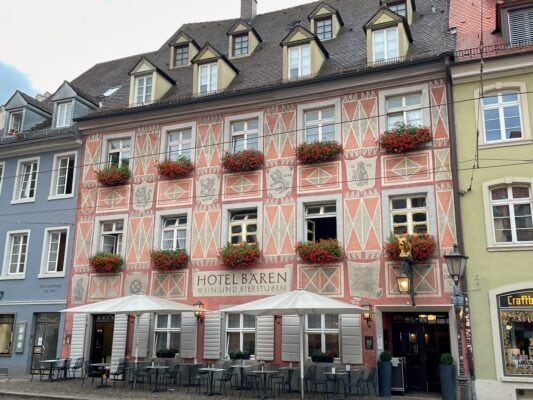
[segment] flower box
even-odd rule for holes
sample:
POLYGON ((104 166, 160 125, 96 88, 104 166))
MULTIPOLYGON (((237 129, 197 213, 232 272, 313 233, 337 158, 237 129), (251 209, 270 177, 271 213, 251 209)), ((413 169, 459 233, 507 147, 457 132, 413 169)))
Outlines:
POLYGON ((257 243, 239 243, 241 244, 233 245, 229 244, 221 250, 220 255, 221 263, 225 266, 231 268, 244 267, 248 267, 256 263, 256 262, 260 257, 260 251, 257 243))
POLYGON ((89 259, 89 263, 92 268, 94 272, 101 273, 114 273, 119 272, 124 264, 123 258, 119 255, 107 252, 99 252, 89 259))
POLYGON ((299 242, 296 247, 296 250, 303 261, 314 264, 326 264, 335 263, 341 261, 343 257, 343 252, 341 247, 336 239, 321 239, 316 242, 299 242))
MULTIPOLYGON (((422 234, 417 234, 407 235, 407 240, 411 248, 411 256, 414 262, 423 262, 429 259, 434 255, 436 248, 436 241, 434 237, 423 232, 422 234)), ((400 261, 400 250, 398 237, 394 235, 389 238, 384 247, 385 252, 388 258, 394 261, 400 261)))
POLYGON ((153 250, 150 255, 153 268, 160 271, 167 272, 186 268, 189 258, 185 250, 178 249, 176 250, 153 250))
POLYGON ((428 127, 417 127, 405 124, 399 124, 394 128, 383 133, 378 140, 380 146, 388 152, 397 153, 404 153, 419 148, 422 144, 432 140, 432 135, 428 127))
POLYGON ((321 142, 304 143, 297 147, 296 156, 299 161, 304 164, 312 164, 326 162, 333 160, 342 152, 342 147, 337 141, 319 141, 321 142))
POLYGON ((331 352, 327 354, 321 352, 319 353, 315 353, 311 355, 311 360, 314 362, 329 363, 333 363, 337 353, 331 352))
POLYGON ((156 167, 159 174, 163 177, 170 179, 174 179, 186 176, 190 174, 194 170, 194 166, 189 159, 184 157, 181 157, 176 160, 166 160, 156 163, 156 167))
POLYGON ((264 163, 264 157, 263 153, 257 150, 244 150, 234 153, 226 152, 222 159, 222 164, 225 169, 232 172, 246 172, 254 170, 261 168, 264 163))
POLYGON ((129 179, 131 174, 129 168, 126 166, 116 167, 118 166, 110 166, 96 172, 97 179, 100 184, 104 186, 116 186, 125 184, 129 179))

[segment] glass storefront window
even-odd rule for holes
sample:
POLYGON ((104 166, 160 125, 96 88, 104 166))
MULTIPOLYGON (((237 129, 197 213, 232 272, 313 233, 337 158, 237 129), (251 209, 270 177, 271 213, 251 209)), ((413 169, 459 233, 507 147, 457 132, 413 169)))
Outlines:
POLYGON ((13 335, 14 319, 14 315, 6 314, 2 314, 0 317, 0 356, 7 356, 11 355, 11 350, 12 342, 11 340, 13 335))

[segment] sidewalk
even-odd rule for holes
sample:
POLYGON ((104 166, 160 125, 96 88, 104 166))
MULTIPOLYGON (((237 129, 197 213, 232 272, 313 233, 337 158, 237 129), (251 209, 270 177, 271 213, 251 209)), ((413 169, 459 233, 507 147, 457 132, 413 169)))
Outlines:
MULTIPOLYGON (((96 388, 97 382, 92 388, 90 380, 86 380, 85 386, 81 386, 81 379, 65 381, 39 381, 39 377, 35 376, 33 381, 30 381, 31 375, 24 376, 0 377, 0 399, 53 400, 65 400, 69 399, 86 400, 137 400, 141 399, 174 400, 195 400, 206 399, 206 395, 186 394, 186 388, 181 388, 155 393, 151 393, 148 389, 132 391, 128 384, 124 388, 120 381, 114 389, 112 381, 110 388, 96 388)), ((425 395, 404 395, 394 396, 390 399, 405 400, 433 400, 440 399, 440 396, 424 394, 425 395)), ((218 400, 234 400, 238 392, 234 392, 234 396, 214 396, 218 400)), ((296 393, 289 395, 285 394, 281 397, 296 400, 301 397, 296 393)), ((319 400, 323 400, 323 397, 315 396, 319 400)), ((192 393, 195 388, 191 388, 192 393)), ((243 395, 243 399, 248 398, 243 395)))

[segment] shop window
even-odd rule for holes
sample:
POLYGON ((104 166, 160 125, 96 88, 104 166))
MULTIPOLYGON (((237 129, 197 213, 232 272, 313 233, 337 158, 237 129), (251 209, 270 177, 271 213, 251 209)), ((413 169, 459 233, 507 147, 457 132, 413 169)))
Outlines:
POLYGON ((13 334, 15 315, 9 314, 0 314, 0 356, 11 356, 11 351, 13 334))
POLYGON ((255 351, 256 321, 255 316, 243 314, 228 314, 226 320, 226 354, 228 355, 232 352, 239 351, 254 355, 255 351))
POLYGON ((337 239, 337 217, 336 202, 323 204, 305 205, 306 240, 312 242, 322 239, 337 239))
POLYGON ((154 330, 154 355, 156 355, 158 351, 169 349, 179 353, 180 345, 181 319, 181 314, 158 314, 156 318, 156 322, 154 330))
POLYGON ((330 355, 336 358, 339 357, 339 319, 338 314, 310 314, 306 316, 306 333, 308 346, 307 347, 307 356, 310 357, 314 354, 319 353, 325 353, 326 355, 330 355))

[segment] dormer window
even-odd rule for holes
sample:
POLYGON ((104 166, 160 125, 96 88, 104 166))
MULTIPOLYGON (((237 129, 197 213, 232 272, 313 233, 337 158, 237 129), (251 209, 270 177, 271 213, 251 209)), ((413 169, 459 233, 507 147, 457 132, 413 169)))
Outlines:
POLYGON ((508 11, 509 24, 510 40, 511 44, 516 46, 533 44, 533 7, 529 7, 516 10, 508 11))
POLYGON ((315 20, 315 33, 320 40, 324 41, 333 38, 333 29, 332 16, 323 18, 315 20))
POLYGON ((148 103, 152 101, 152 74, 147 76, 141 76, 135 78, 135 94, 136 104, 141 104, 148 103))
POLYGON ((397 30, 396 26, 391 28, 374 31, 372 33, 373 62, 377 62, 382 61, 398 58, 398 43, 397 30))
POLYGON ((69 102, 65 102, 57 104, 57 108, 56 127, 58 128, 70 126, 72 122, 72 116, 73 104, 70 100, 69 102))
POLYGON ((401 16, 405 17, 407 16, 407 12, 406 5, 404 2, 400 2, 402 3, 392 4, 387 7, 392 11, 401 16))
POLYGON ((311 55, 310 44, 305 45, 296 46, 288 48, 289 54, 289 58, 288 73, 289 79, 293 79, 303 77, 311 74, 311 55))
POLYGON ((188 65, 189 63, 189 45, 187 44, 185 45, 179 46, 175 46, 175 51, 174 66, 181 66, 188 65))
POLYGON ((210 63, 208 64, 203 64, 199 66, 198 83, 199 94, 204 94, 213 93, 217 91, 218 72, 218 67, 217 63, 210 63))
POLYGON ((233 38, 233 56, 238 56, 247 55, 248 53, 249 42, 248 33, 243 33, 245 34, 234 35, 233 38))
POLYGON ((9 134, 15 134, 20 132, 21 131, 22 123, 22 111, 19 112, 11 113, 9 125, 9 134))

